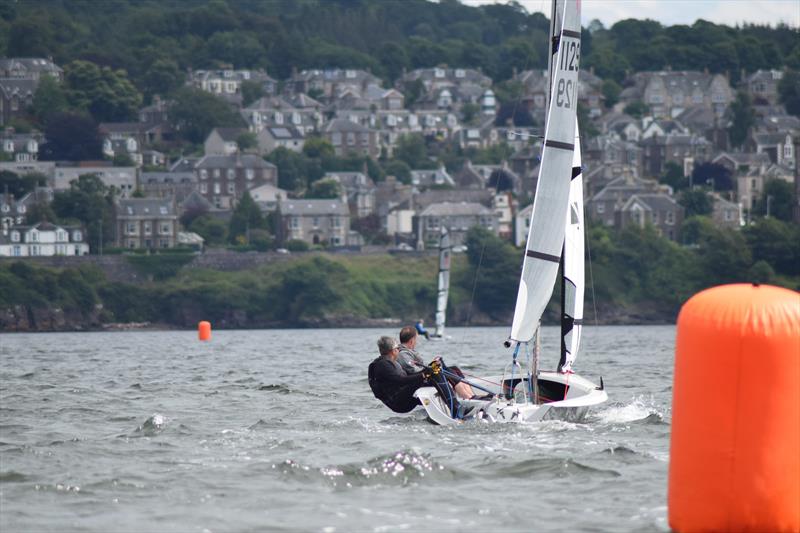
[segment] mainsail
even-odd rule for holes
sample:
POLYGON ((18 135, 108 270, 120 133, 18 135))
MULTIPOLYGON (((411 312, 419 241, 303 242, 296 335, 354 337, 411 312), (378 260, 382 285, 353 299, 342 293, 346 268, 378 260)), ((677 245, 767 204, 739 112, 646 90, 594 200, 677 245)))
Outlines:
POLYGON ((571 181, 577 110, 577 93, 580 52, 580 23, 579 0, 564 1, 562 24, 558 40, 558 49, 551 66, 551 76, 552 80, 542 156, 522 271, 510 336, 511 341, 528 342, 532 339, 542 314, 551 296, 558 271, 565 234, 565 223, 571 181))
POLYGON ((451 252, 450 238, 447 229, 442 227, 440 236, 439 251, 438 288, 437 296, 436 321, 436 329, 434 335, 440 337, 444 335, 449 287, 451 252))
POLYGON ((575 149, 574 153, 569 196, 569 204, 566 221, 562 269, 562 307, 561 328, 562 332, 561 353, 558 370, 564 372, 570 371, 579 348, 583 317, 583 307, 585 280, 584 261, 584 232, 583 187, 579 130, 576 123, 575 149))

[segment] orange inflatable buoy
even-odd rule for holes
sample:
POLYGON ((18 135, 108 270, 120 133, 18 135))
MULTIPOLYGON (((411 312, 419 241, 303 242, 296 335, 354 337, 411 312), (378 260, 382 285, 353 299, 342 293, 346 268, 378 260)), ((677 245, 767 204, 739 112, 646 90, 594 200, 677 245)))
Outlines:
POLYGON ((211 339, 211 326, 210 322, 206 321, 201 321, 198 325, 198 336, 200 341, 207 341, 211 339))
POLYGON ((712 288, 696 294, 682 307, 678 320, 674 381, 668 495, 669 526, 678 532, 707 531, 800 532, 800 294, 791 290, 765 285, 736 284, 712 288))

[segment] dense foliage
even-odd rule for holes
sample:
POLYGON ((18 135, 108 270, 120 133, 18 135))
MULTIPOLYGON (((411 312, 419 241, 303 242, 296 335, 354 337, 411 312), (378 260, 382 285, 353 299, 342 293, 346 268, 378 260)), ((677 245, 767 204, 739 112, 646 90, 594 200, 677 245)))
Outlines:
MULTIPOLYGON (((471 7, 452 0, 433 2, 422 0, 209 0, 196 2, 143 0, 118 0, 103 3, 102 10, 91 0, 31 0, 5 3, 0 15, 0 55, 28 57, 50 57, 63 66, 75 61, 94 63, 94 68, 78 62, 70 70, 91 69, 89 79, 110 80, 104 86, 105 96, 111 96, 111 107, 102 106, 102 113, 125 114, 126 105, 134 98, 126 84, 129 79, 147 101, 155 94, 167 94, 182 85, 186 70, 231 65, 237 68, 264 68, 276 78, 287 78, 293 69, 336 67, 364 68, 392 81, 404 70, 446 64, 479 68, 498 82, 511 77, 514 70, 546 67, 548 19, 540 13, 528 14, 518 2, 471 7)), ((782 25, 775 28, 750 25, 733 28, 699 20, 692 25, 664 26, 655 21, 628 19, 605 28, 597 21, 589 22, 583 38, 583 64, 604 77, 622 82, 626 71, 653 70, 665 68, 730 72, 735 81, 741 69, 752 71, 784 66, 800 68, 800 45, 796 30, 782 25)), ((612 98, 616 89, 607 87, 612 98)))
MULTIPOLYGON (((436 256, 337 256, 304 254, 247 271, 225 272, 183 268, 194 256, 187 254, 161 254, 126 258, 146 282, 132 284, 108 282, 93 269, 52 270, 20 262, 0 262, 0 310, 23 304, 36 309, 56 306, 85 315, 101 302, 104 322, 148 321, 190 328, 203 318, 225 327, 309 326, 391 317, 409 320, 432 315, 435 298, 436 256)), ((757 282, 800 288, 800 228, 772 217, 760 220, 740 232, 716 228, 707 217, 699 216, 686 220, 681 245, 660 237, 651 226, 616 231, 597 224, 588 230, 586 322, 661 322, 674 320, 682 303, 699 290, 722 283, 757 282)), ((503 323, 509 320, 513 310, 523 252, 487 232, 474 228, 468 235, 468 254, 454 256, 451 290, 451 323, 485 321, 485 317, 503 323)), ((544 321, 553 323, 558 317, 559 289, 557 285, 544 321)))

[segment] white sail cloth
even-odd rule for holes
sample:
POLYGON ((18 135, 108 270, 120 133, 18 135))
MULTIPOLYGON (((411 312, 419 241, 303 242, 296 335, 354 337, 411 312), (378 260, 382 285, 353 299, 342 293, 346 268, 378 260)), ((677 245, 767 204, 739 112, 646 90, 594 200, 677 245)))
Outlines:
POLYGON ((565 224, 571 178, 577 110, 578 67, 580 58, 580 16, 578 0, 564 1, 563 22, 560 34, 558 51, 552 63, 552 82, 542 158, 521 276, 510 337, 513 341, 528 342, 532 339, 542 314, 551 297, 558 270, 565 233, 565 224))
POLYGON ((440 238, 439 251, 439 263, 437 292, 436 323, 435 336, 444 336, 449 288, 451 253, 450 237, 446 228, 442 227, 440 238))
POLYGON ((579 350, 583 317, 585 280, 584 237, 583 182, 579 130, 576 123, 575 149, 573 157, 572 174, 569 196, 569 205, 566 220, 563 265, 563 282, 562 353, 559 368, 562 372, 570 371, 579 350))

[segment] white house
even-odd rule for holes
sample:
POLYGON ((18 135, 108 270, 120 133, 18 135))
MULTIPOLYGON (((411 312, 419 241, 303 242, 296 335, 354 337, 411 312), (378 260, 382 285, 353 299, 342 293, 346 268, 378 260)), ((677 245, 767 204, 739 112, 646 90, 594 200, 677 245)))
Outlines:
POLYGON ((48 222, 41 222, 30 226, 13 226, 0 232, 0 256, 15 257, 46 256, 62 256, 85 255, 89 253, 89 246, 85 241, 85 232, 79 227, 54 225, 48 222))

